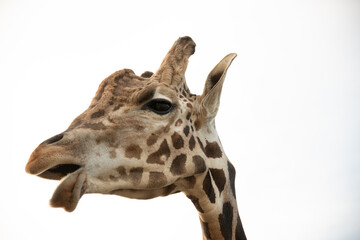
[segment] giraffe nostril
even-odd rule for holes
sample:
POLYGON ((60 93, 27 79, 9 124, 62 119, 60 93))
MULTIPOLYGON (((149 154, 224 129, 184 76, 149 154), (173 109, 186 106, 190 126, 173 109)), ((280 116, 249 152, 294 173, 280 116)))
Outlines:
POLYGON ((43 142, 42 144, 50 144, 60 141, 63 137, 65 135, 61 134, 57 134, 59 135, 56 135, 43 142))

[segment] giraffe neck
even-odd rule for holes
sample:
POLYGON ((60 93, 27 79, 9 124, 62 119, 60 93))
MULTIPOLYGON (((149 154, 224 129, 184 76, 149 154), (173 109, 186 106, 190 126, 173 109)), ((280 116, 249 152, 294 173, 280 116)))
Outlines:
POLYGON ((203 240, 218 240, 222 239, 226 240, 230 240, 234 239, 239 240, 246 240, 246 238, 239 215, 237 205, 234 182, 235 178, 235 170, 231 163, 227 161, 227 169, 220 169, 210 168, 194 190, 186 194, 188 198, 192 201, 198 211, 203 233, 203 240))

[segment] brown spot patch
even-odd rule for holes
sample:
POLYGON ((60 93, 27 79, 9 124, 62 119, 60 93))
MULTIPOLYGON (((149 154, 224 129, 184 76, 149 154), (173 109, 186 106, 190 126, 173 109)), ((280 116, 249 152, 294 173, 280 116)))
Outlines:
POLYGON ((223 170, 221 169, 217 169, 211 168, 210 170, 214 181, 215 181, 216 186, 218 187, 219 193, 220 195, 223 190, 226 182, 226 180, 225 175, 223 170))
POLYGON ((166 196, 172 193, 173 193, 174 189, 175 191, 176 186, 173 184, 170 185, 165 187, 163 191, 163 196, 166 196))
POLYGON ((151 146, 156 143, 156 142, 158 138, 159 137, 155 134, 151 134, 148 138, 147 141, 147 145, 150 146, 151 146))
POLYGON ((189 141, 189 148, 192 152, 193 148, 194 150, 195 144, 196 143, 194 138, 192 135, 189 141))
POLYGON ((197 140, 200 146, 200 147, 205 154, 206 154, 205 150, 201 141, 199 137, 197 137, 197 140))
POLYGON ((191 109, 193 108, 193 107, 191 103, 187 103, 186 106, 191 109))
POLYGON ((208 197, 210 202, 213 203, 215 203, 215 194, 211 179, 210 171, 208 171, 206 177, 204 178, 203 185, 203 189, 208 197))
POLYGON ((107 131, 102 134, 97 135, 97 136, 96 140, 95 138, 96 144, 105 144, 109 147, 116 148, 118 148, 119 144, 119 138, 116 132, 112 131, 107 131))
MULTIPOLYGON (((137 185, 141 182, 141 180, 143 172, 143 168, 139 167, 133 168, 130 169, 129 173, 127 173, 126 168, 122 166, 120 166, 116 169, 119 175, 119 177, 118 178, 125 181, 130 181, 132 184, 137 185)), ((117 180, 117 178, 113 176, 110 176, 110 179, 115 180, 117 180)))
POLYGON ((175 149, 179 149, 183 147, 184 145, 184 141, 182 137, 176 132, 171 136, 173 144, 173 147, 174 145, 175 149))
POLYGON ((207 222, 203 222, 200 218, 201 225, 203 232, 203 233, 206 238, 207 239, 211 240, 211 238, 208 224, 207 222))
POLYGON ((150 172, 149 175, 149 180, 148 187, 151 188, 159 188, 165 186, 167 182, 167 179, 163 172, 150 172))
POLYGON ((185 97, 187 95, 185 89, 183 89, 182 92, 182 93, 185 97))
POLYGON ((207 144, 205 148, 205 153, 207 157, 212 158, 218 158, 222 157, 222 152, 219 145, 216 141, 212 142, 208 142, 207 140, 207 144))
POLYGON ((247 239, 243 228, 242 223, 239 216, 237 218, 237 223, 235 233, 235 239, 245 240, 247 239))
POLYGON ((170 170, 173 175, 180 175, 186 172, 185 163, 186 165, 186 158, 187 158, 185 154, 181 154, 177 156, 176 156, 171 165, 170 170))
POLYGON ((142 176, 143 172, 143 168, 139 167, 134 168, 130 169, 129 177, 132 183, 134 183, 136 185, 140 183, 142 176))
POLYGON ((229 178, 230 184, 234 198, 236 198, 235 185, 235 178, 236 172, 234 167, 231 163, 231 162, 228 161, 227 164, 228 164, 229 178))
POLYGON ((231 240, 232 238, 232 230, 233 212, 233 208, 230 202, 226 202, 223 206, 223 210, 221 214, 219 216, 219 220, 221 232, 225 240, 231 240))
POLYGON ((170 150, 167 142, 165 138, 157 151, 149 155, 147 159, 147 163, 161 164, 165 164, 165 161, 169 158, 170 154, 170 150))
POLYGON ((110 100, 108 102, 109 105, 113 105, 115 101, 115 97, 113 95, 110 100))
POLYGON ((196 119, 194 123, 196 130, 199 130, 201 128, 202 124, 202 123, 200 119, 196 119))
POLYGON ((187 189, 191 189, 195 186, 196 182, 196 178, 193 176, 189 176, 191 177, 187 177, 182 180, 186 181, 184 183, 184 187, 187 189))
POLYGON ((120 166, 116 169, 117 171, 120 175, 121 176, 125 176, 126 174, 127 176, 126 171, 125 167, 121 166, 120 166))
POLYGON ((190 130, 189 126, 186 126, 183 130, 183 132, 185 135, 187 137, 189 133, 189 128, 190 130))
POLYGON ((142 150, 139 145, 133 144, 132 144, 127 147, 126 146, 125 153, 125 157, 129 158, 133 158, 140 159, 142 151, 142 150))
POLYGON ((206 171, 206 165, 204 160, 201 156, 197 155, 196 155, 194 156, 193 157, 193 162, 195 166, 195 174, 202 173, 206 171))
POLYGON ((146 128, 139 123, 138 124, 134 123, 134 126, 133 126, 136 131, 141 131, 145 129, 146 128))
POLYGON ((192 195, 187 195, 187 196, 192 202, 196 208, 199 212, 204 213, 204 211, 201 206, 199 202, 199 199, 196 197, 192 195))
POLYGON ((100 116, 104 116, 105 112, 105 111, 101 109, 102 110, 98 110, 98 111, 91 114, 91 117, 92 119, 102 117, 100 116))
POLYGON ((178 119, 175 124, 176 127, 181 126, 181 124, 184 122, 180 119, 178 119))
POLYGON ((191 116, 191 113, 189 112, 186 117, 187 120, 189 120, 191 116))

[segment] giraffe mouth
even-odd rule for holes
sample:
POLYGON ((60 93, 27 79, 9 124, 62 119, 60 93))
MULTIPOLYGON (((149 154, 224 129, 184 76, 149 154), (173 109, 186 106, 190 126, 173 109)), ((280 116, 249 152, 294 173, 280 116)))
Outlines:
POLYGON ((38 176, 46 179, 55 180, 60 180, 69 174, 70 174, 78 170, 82 166, 75 164, 59 164, 45 171, 38 175, 38 176))

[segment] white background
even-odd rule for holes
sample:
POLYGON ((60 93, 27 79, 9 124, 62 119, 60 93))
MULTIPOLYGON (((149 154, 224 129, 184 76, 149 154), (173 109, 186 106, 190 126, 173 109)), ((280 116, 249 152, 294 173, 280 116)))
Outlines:
POLYGON ((182 194, 145 201, 125 199, 117 196, 85 195, 74 212, 69 214, 60 209, 49 208, 48 202, 58 182, 45 180, 25 174, 24 168, 30 154, 40 142, 65 130, 72 120, 87 108, 101 81, 117 69, 130 68, 139 74, 146 70, 156 71, 167 51, 179 36, 190 35, 197 44, 196 53, 191 58, 186 76, 191 91, 200 95, 207 74, 223 56, 231 52, 239 54, 228 71, 223 91, 221 104, 217 119, 217 128, 226 152, 237 169, 236 185, 240 214, 248 239, 301 240, 360 240, 360 2, 355 0, 316 0, 188 1, 40 1, 0 0, 1 159, 0 184, 0 240, 33 239, 39 240, 62 239, 201 239, 201 230, 196 211, 189 200, 182 194))

